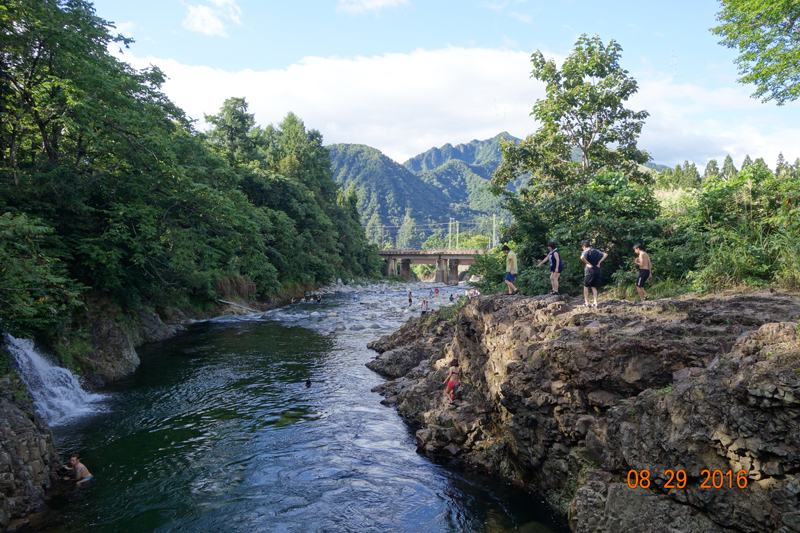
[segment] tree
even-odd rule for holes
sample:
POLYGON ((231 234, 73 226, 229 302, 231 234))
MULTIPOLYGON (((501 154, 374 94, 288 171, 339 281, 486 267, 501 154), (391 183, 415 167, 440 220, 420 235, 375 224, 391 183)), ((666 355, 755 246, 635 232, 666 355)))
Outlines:
POLYGON ((422 249, 437 250, 441 250, 447 247, 445 242, 439 234, 434 233, 428 237, 422 245, 422 249))
POLYGON ((722 174, 725 179, 729 180, 736 176, 738 172, 734 164, 731 156, 727 155, 724 162, 722 170, 722 174))
POLYGON ((703 177, 706 179, 710 177, 718 177, 720 173, 720 169, 719 169, 717 161, 715 159, 711 159, 708 163, 705 169, 703 177))
POLYGON ((700 186, 700 176, 695 164, 685 160, 682 170, 682 176, 680 184, 681 188, 688 189, 693 189, 700 186))
POLYGON ((739 55, 735 61, 741 76, 738 81, 745 84, 753 83, 756 87, 753 97, 761 98, 765 102, 773 100, 779 105, 796 100, 800 95, 800 15, 797 0, 721 0, 722 10, 716 15, 720 25, 711 30, 714 34, 722 37, 721 44, 729 48, 738 49, 739 55))
POLYGON ((254 159, 254 141, 253 137, 257 136, 257 132, 252 132, 256 135, 250 135, 255 125, 254 115, 247 113, 248 105, 244 98, 230 98, 225 100, 222 107, 217 115, 204 115, 206 122, 214 126, 208 136, 209 142, 228 158, 230 164, 254 159))
POLYGON ((750 154, 747 154, 741 166, 741 170, 743 171, 744 170, 749 166, 753 164, 753 162, 749 155, 750 154))
POLYGON ((504 162, 496 172, 493 181, 493 190, 500 194, 507 184, 528 173, 532 174, 531 181, 561 188, 588 181, 601 170, 609 172, 622 172, 632 181, 648 182, 651 175, 639 169, 639 165, 647 162, 650 158, 646 152, 639 150, 636 144, 648 112, 634 111, 625 108, 625 102, 638 91, 638 84, 619 64, 622 48, 617 42, 612 40, 605 46, 597 35, 590 38, 584 34, 577 40, 574 51, 565 59, 560 70, 553 59, 546 60, 540 50, 533 54, 531 59, 533 66, 532 77, 546 83, 546 96, 535 103, 532 113, 541 124, 539 131, 518 144, 500 141, 504 162), (571 161, 571 150, 574 146, 580 154, 580 162, 571 161))
POLYGON ((791 167, 787 163, 782 152, 780 152, 776 163, 775 172, 775 176, 780 176, 791 172, 791 167))

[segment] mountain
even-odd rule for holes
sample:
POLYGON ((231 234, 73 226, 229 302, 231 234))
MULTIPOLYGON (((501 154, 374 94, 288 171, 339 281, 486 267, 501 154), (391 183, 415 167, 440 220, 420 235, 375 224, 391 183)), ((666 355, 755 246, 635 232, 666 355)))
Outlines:
POLYGON ((337 144, 328 146, 334 171, 334 178, 345 190, 352 185, 359 196, 358 209, 364 224, 377 217, 379 224, 390 225, 400 225, 407 212, 417 221, 437 221, 448 215, 450 207, 447 197, 438 189, 376 149, 365 145, 353 144, 337 144))
POLYGON ((446 222, 450 217, 469 218, 503 213, 501 203, 488 192, 488 185, 493 173, 503 160, 496 141, 502 138, 520 141, 504 131, 490 139, 454 145, 446 144, 440 148, 435 147, 410 159, 401 165, 374 148, 365 145, 349 144, 329 145, 335 181, 345 189, 353 185, 359 197, 359 211, 363 221, 391 225, 399 225, 407 213, 417 222, 446 222))
POLYGON ((438 168, 452 160, 459 160, 473 167, 479 168, 482 170, 471 169, 489 180, 494 171, 502 162, 502 155, 497 144, 500 139, 512 140, 518 143, 522 141, 506 132, 502 132, 494 137, 483 141, 474 140, 468 143, 454 146, 448 143, 440 148, 433 148, 406 161, 403 165, 411 171, 417 173, 438 168))

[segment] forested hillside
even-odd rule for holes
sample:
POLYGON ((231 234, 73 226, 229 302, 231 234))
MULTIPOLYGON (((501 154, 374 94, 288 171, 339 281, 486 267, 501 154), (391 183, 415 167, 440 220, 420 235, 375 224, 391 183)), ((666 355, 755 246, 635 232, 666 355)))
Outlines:
POLYGON ((275 295, 299 287, 326 283, 339 274, 376 274, 379 261, 360 224, 354 191, 345 192, 333 181, 329 155, 319 131, 309 129, 292 113, 277 127, 258 128, 243 99, 229 99, 219 114, 206 118, 214 127, 208 134, 198 134, 189 118, 160 91, 166 76, 155 67, 139 72, 108 54, 109 45, 124 47, 129 42, 115 35, 112 25, 96 16, 90 3, 81 1, 21 0, 4 4, 0 16, 0 258, 0 330, 23 334, 44 332, 53 337, 70 324, 71 312, 83 308, 86 294, 101 294, 125 309, 167 300, 201 302, 230 294, 244 298, 275 295))
POLYGON ((521 140, 506 132, 502 132, 494 137, 483 141, 474 140, 468 143, 459 144, 454 146, 448 143, 439 148, 433 148, 406 161, 403 165, 413 172, 419 172, 436 169, 451 160, 458 160, 481 169, 482 170, 472 170, 490 180, 493 172, 503 161, 498 142, 502 139, 517 142, 521 140))
MULTIPOLYGON (((367 235, 371 242, 394 245, 398 242, 420 246, 429 236, 436 235, 443 238, 448 231, 454 231, 449 225, 450 219, 459 220, 459 227, 468 239, 471 235, 492 234, 492 216, 497 214, 497 220, 508 222, 510 218, 501 201, 489 192, 489 183, 494 172, 503 160, 497 142, 503 138, 516 143, 520 140, 504 132, 490 139, 455 145, 447 144, 439 148, 433 148, 410 159, 401 165, 386 156, 376 149, 363 145, 338 144, 330 146, 335 180, 345 188, 352 186, 358 195, 361 220, 367 227, 367 235)), ((509 189, 514 190, 519 182, 509 183, 509 189)))

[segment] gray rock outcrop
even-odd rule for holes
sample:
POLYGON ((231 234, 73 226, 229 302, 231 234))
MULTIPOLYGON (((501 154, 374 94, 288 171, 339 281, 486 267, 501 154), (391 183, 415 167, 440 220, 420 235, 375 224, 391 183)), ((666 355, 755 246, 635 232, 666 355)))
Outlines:
POLYGON ((0 377, 0 531, 4 531, 8 528, 15 529, 26 524, 26 516, 40 507, 44 500, 45 491, 50 488, 57 477, 52 473, 59 463, 59 458, 54 446, 53 435, 43 420, 35 413, 26 389, 15 374, 11 373, 0 377))
POLYGON ((579 532, 800 532, 800 404, 800 302, 796 296, 764 293, 727 298, 663 300, 642 305, 613 301, 591 310, 575 309, 564 297, 513 298, 498 295, 473 299, 456 316, 451 339, 440 349, 422 352, 421 345, 438 341, 425 335, 423 321, 412 320, 402 330, 371 345, 382 353, 372 364, 392 379, 375 389, 408 420, 421 427, 416 434, 419 451, 455 459, 494 472, 536 491, 579 532), (464 375, 456 406, 447 405, 442 385, 450 359, 457 358, 464 375), (626 477, 631 470, 651 473, 648 487, 630 488, 626 477), (686 473, 686 486, 668 488, 669 471, 686 473), (726 474, 723 487, 715 488, 707 475, 717 471, 726 474), (410 354, 423 360, 402 377, 395 377, 413 362, 410 354))

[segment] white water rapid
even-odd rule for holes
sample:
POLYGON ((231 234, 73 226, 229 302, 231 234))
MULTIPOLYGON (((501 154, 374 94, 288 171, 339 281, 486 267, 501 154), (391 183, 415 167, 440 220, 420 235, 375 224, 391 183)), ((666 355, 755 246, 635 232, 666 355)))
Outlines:
POLYGON ((89 393, 82 389, 77 378, 66 369, 55 365, 37 352, 32 341, 27 339, 18 339, 8 335, 9 350, 14 357, 22 380, 27 386, 33 399, 36 411, 52 426, 60 425, 69 420, 99 411, 98 402, 104 399, 103 395, 89 393))

